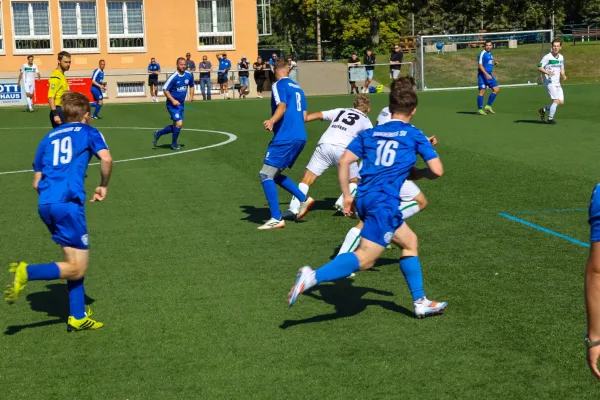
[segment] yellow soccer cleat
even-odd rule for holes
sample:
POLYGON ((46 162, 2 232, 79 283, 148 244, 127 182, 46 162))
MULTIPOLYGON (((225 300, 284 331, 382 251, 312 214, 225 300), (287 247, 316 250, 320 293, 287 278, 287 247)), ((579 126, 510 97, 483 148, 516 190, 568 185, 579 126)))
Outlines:
POLYGON ((492 114, 496 114, 495 113, 492 107, 488 105, 485 106, 485 111, 488 113, 492 114))
POLYGON ((487 115, 485 111, 483 109, 479 109, 477 113, 477 114, 482 115, 487 115))
POLYGON ((5 301, 10 304, 14 304, 18 297, 18 295, 25 287, 28 280, 27 268, 28 264, 22 261, 18 263, 11 263, 9 267, 9 273, 14 274, 14 278, 12 284, 9 284, 7 288, 4 293, 5 295, 5 301))
POLYGON ((99 329, 103 327, 104 323, 91 319, 92 312, 89 308, 85 318, 77 319, 72 316, 68 316, 67 332, 99 329))

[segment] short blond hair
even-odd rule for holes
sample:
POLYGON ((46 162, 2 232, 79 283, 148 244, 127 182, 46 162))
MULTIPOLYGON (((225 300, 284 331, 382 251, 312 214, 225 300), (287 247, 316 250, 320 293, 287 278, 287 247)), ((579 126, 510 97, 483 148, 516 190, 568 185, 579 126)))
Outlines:
POLYGON ((359 94, 355 96, 355 97, 353 105, 354 108, 364 113, 368 113, 368 112, 370 108, 370 99, 367 95, 363 94, 359 94))
POLYGON ((91 112, 90 102, 88 98, 84 95, 78 92, 66 91, 62 97, 62 109, 65 119, 67 123, 80 122, 86 114, 91 112))

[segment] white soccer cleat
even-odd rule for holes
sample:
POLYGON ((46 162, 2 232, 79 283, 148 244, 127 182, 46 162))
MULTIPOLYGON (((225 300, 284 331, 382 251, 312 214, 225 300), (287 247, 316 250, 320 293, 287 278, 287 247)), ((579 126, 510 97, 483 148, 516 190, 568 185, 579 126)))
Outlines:
POLYGON ((315 201, 312 197, 307 197, 305 201, 301 203, 296 219, 299 220, 304 217, 313 205, 314 205, 315 201))
POLYGON ((271 218, 264 224, 258 227, 257 229, 262 230, 277 229, 284 228, 285 226, 285 221, 272 218, 271 218))
POLYGON ((425 297, 419 300, 414 303, 415 314, 417 318, 423 318, 436 315, 442 314, 449 304, 446 302, 437 302, 429 300, 425 297))
POLYGON ((300 269, 297 276, 296 281, 294 285, 291 289, 288 295, 288 305, 291 307, 295 302, 300 294, 307 290, 316 285, 315 271, 309 267, 305 266, 300 269))
POLYGON ((334 209, 342 213, 344 213, 343 196, 341 196, 336 202, 334 205, 334 209))

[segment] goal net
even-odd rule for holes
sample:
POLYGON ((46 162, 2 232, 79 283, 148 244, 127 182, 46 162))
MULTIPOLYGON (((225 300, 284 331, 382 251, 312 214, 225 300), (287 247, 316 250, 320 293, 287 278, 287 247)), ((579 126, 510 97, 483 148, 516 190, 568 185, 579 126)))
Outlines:
POLYGON ((494 66, 493 74, 500 86, 534 85, 541 82, 540 74, 537 70, 537 65, 544 54, 549 52, 552 39, 552 30, 538 30, 536 31, 525 31, 446 35, 424 36, 420 38, 416 56, 420 88, 424 90, 441 90, 477 87, 478 56, 484 48, 486 41, 490 40, 493 46, 492 53, 494 60, 498 65, 494 66))

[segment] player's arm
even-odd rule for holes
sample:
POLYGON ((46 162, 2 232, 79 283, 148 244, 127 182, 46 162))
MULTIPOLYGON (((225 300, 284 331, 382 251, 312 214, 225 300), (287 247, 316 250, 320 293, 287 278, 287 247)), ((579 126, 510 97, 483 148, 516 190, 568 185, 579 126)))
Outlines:
POLYGON ((344 213, 348 216, 352 215, 352 208, 353 198, 350 191, 348 183, 350 180, 350 165, 355 162, 359 160, 358 156, 350 150, 346 149, 340 160, 338 164, 338 178, 341 190, 343 194, 344 202, 344 213))
POLYGON ((550 76, 552 76, 555 74, 551 71, 549 71, 545 70, 545 68, 548 63, 546 62, 546 58, 544 57, 540 62, 538 65, 538 66, 537 70, 543 74, 550 76))
POLYGON ((97 152, 97 156, 100 160, 100 164, 101 180, 100 185, 96 188, 93 196, 90 202, 100 202, 105 199, 107 194, 107 190, 110 179, 112 173, 113 163, 112 157, 109 150, 105 148, 97 152))
POLYGON ((426 179, 433 180, 438 178, 442 176, 444 172, 443 165, 439 157, 430 160, 426 162, 428 168, 413 168, 410 173, 407 179, 412 180, 426 179))
POLYGON ((62 122, 60 118, 56 109, 56 104, 55 99, 57 90, 60 85, 60 80, 56 77, 51 76, 49 81, 50 85, 48 92, 48 103, 50 107, 53 118, 56 123, 61 124, 62 122), (57 81, 59 83, 51 83, 57 81))
POLYGON ((304 121, 307 122, 311 122, 315 120, 323 120, 324 118, 323 113, 321 112, 317 112, 309 114, 308 115, 305 111, 304 121))
POLYGON ((17 86, 21 87, 19 86, 21 86, 21 82, 23 77, 23 73, 20 69, 20 73, 19 74, 17 86))
POLYGON ((195 91, 195 83, 192 75, 192 79, 189 84, 190 91, 189 92, 189 97, 190 95, 189 101, 192 102, 194 101, 195 91))
POLYGON ((163 92, 166 97, 170 100, 173 105, 178 106, 180 103, 176 100, 173 97, 168 89, 169 88, 163 88, 163 92))
POLYGON ((561 77, 563 81, 566 80, 567 80, 567 78, 565 74, 565 71, 564 64, 561 68, 561 77))
POLYGON ((39 82, 41 79, 41 75, 38 69, 37 74, 37 78, 39 82))
POLYGON ((273 130, 273 126, 283 117, 287 108, 286 104, 282 100, 277 106, 277 107, 272 117, 268 120, 264 121, 263 125, 264 125, 265 129, 271 131, 273 130))
POLYGON ((33 184, 32 185, 35 190, 38 191, 38 187, 39 183, 40 182, 42 177, 42 173, 40 172, 34 172, 33 184))
MULTIPOLYGON (((600 242, 592 242, 586 267, 585 284, 585 294, 588 329, 588 339, 593 342, 600 341, 600 242)), ((600 346, 596 346, 588 349, 588 364, 595 377, 600 380, 600 372, 597 365, 600 354, 600 346)))
POLYGON ((92 85, 97 87, 102 90, 103 88, 103 86, 99 83, 96 80, 97 76, 99 73, 98 71, 93 75, 92 80, 92 85))
POLYGON ((39 145, 36 152, 33 164, 34 176, 32 185, 35 190, 38 191, 38 185, 42 178, 43 159, 43 155, 44 141, 42 141, 39 145))

